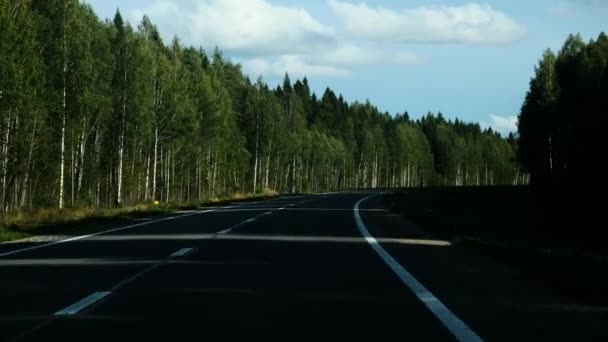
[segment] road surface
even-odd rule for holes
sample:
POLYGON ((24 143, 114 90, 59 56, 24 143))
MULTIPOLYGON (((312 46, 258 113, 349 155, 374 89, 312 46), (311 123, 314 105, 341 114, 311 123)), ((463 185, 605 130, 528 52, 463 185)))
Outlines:
POLYGON ((68 242, 32 244, 0 244, 0 340, 38 341, 61 340, 171 340, 180 339, 209 340, 320 340, 477 341, 608 340, 607 308, 585 305, 563 298, 549 288, 496 261, 453 246, 385 208, 382 193, 352 192, 279 198, 258 202, 238 203, 223 207, 199 209, 108 228, 107 232, 90 236, 72 236, 68 242))

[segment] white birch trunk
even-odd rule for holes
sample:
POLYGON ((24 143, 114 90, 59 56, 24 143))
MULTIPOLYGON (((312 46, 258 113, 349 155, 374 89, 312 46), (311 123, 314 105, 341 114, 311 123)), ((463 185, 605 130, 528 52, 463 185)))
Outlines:
POLYGON ((66 88, 67 66, 67 62, 64 61, 63 70, 63 93, 62 116, 61 136, 60 151, 60 161, 59 190, 59 208, 62 209, 64 208, 64 192, 65 152, 65 137, 67 109, 67 92, 66 88))
POLYGON ((149 155, 147 155, 146 158, 146 166, 145 185, 145 196, 144 194, 145 201, 148 201, 150 198, 149 188, 150 164, 150 159, 151 159, 149 155))
POLYGON ((158 128, 156 128, 155 131, 154 140, 153 157, 152 162, 153 166, 152 183, 152 200, 154 201, 156 200, 157 174, 157 168, 158 146, 158 128))
POLYGON ((67 2, 64 2, 63 14, 64 19, 62 27, 64 31, 62 39, 63 55, 63 65, 62 72, 63 70, 62 79, 63 80, 62 87, 63 92, 62 103, 62 117, 61 136, 60 159, 59 191, 59 208, 64 209, 64 193, 65 151, 65 132, 66 128, 67 106, 67 73, 68 69, 66 32, 67 2))
POLYGON ((255 153, 254 171, 253 186, 253 194, 257 193, 257 177, 258 171, 259 151, 259 132, 258 125, 256 122, 256 132, 255 153))
POLYGON ((20 207, 24 207, 26 202, 28 189, 29 189, 30 177, 32 167, 33 149, 34 151, 36 133, 37 129, 37 118, 35 118, 34 121, 32 135, 31 139, 28 153, 28 157, 26 165, 26 172, 24 178, 24 185, 22 190, 21 201, 20 207))
POLYGON ((8 208, 7 203, 7 194, 8 188, 7 190, 8 167, 8 158, 10 135, 10 129, 11 131, 10 122, 10 111, 6 119, 6 125, 3 144, 3 154, 2 177, 2 198, 1 196, 2 201, 1 203, 5 212, 8 208))
POLYGON ((293 157, 292 168, 292 180, 291 189, 291 193, 295 193, 296 183, 296 158, 295 153, 293 157))
POLYGON ((171 180, 171 151, 169 148, 167 151, 167 168, 166 187, 166 203, 169 203, 170 201, 171 180))
POLYGON ((86 148, 86 137, 85 133, 86 127, 85 121, 83 118, 83 123, 79 146, 79 156, 77 168, 77 172, 78 176, 76 188, 76 198, 78 199, 80 195, 82 187, 84 172, 84 168, 86 148))
MULTIPOLYGON (((123 88, 122 101, 122 109, 121 124, 119 140, 119 156, 118 175, 117 183, 118 181, 117 198, 117 204, 120 205, 122 204, 123 177, 124 150, 125 140, 125 135, 126 109, 126 96, 125 91, 123 88)), ((124 78, 126 83, 127 76, 126 71, 124 78)))

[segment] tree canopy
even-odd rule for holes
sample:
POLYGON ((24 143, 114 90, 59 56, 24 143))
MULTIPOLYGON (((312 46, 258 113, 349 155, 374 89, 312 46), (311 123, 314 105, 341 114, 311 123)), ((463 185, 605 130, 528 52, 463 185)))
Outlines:
POLYGON ((558 54, 546 49, 537 66, 519 116, 519 143, 516 155, 521 164, 531 175, 533 183, 542 187, 562 185, 573 186, 586 176, 592 179, 599 179, 599 170, 591 161, 602 153, 601 126, 596 124, 594 118, 601 116, 608 106, 608 36, 602 32, 596 39, 585 43, 579 35, 569 35, 558 54))
MULTIPOLYGON (((190 203, 234 192, 256 192, 268 188, 283 192, 321 191, 356 188, 443 185, 478 185, 526 183, 514 160, 514 142, 476 124, 447 120, 438 112, 413 121, 407 113, 391 116, 369 103, 349 102, 329 87, 321 96, 312 92, 307 78, 293 80, 286 74, 282 84, 273 88, 260 79, 253 82, 216 48, 210 57, 203 48, 183 46, 177 37, 167 44, 147 16, 133 28, 117 12, 112 21, 100 21, 90 6, 76 0, 0 0, 0 203, 3 210, 49 206, 89 206, 102 207, 142 203, 154 200, 170 203, 190 203)), ((579 119, 564 125, 577 95, 593 101, 604 101, 606 59, 598 59, 607 46, 604 35, 590 46, 574 40, 556 57, 547 53, 522 114, 520 158, 534 174, 533 159, 551 151, 555 169, 565 169, 578 154, 568 145, 573 131, 587 122, 579 119), (567 80, 578 80, 589 77, 594 79, 581 88, 558 85, 567 80), (533 110, 552 118, 551 125, 538 123, 533 110), (525 130, 544 132, 540 137, 530 137, 525 130), (558 91, 574 95, 558 97, 558 91), (551 148, 547 147, 547 136, 552 138, 551 148)), ((588 105, 582 109, 590 114, 594 109, 588 105)), ((539 161, 539 169, 546 168, 546 161, 539 161)))

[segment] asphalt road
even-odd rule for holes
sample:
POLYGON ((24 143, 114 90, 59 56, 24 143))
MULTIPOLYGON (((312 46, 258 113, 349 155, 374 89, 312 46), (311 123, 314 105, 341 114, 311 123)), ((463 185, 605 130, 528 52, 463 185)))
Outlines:
POLYGON ((548 284, 541 284, 492 259, 457 248, 386 209, 381 195, 370 192, 343 193, 282 198, 186 212, 147 221, 134 221, 132 226, 109 227, 110 232, 54 244, 0 244, 0 340, 68 340, 72 341, 165 340, 187 339, 202 340, 321 340, 478 341, 541 341, 608 340, 608 308, 581 304, 553 292, 548 284))

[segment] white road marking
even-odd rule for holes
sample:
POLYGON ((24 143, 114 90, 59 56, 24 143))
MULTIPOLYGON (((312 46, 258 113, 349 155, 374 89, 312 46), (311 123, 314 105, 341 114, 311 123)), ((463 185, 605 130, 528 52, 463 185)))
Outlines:
MULTIPOLYGON (((335 208, 310 208, 306 207, 300 208, 295 208, 288 204, 288 208, 284 208, 284 210, 293 211, 300 211, 321 212, 325 211, 330 212, 345 212, 352 213, 352 208, 345 208, 341 209, 335 208)), ((229 209, 215 210, 214 213, 242 212, 247 212, 266 211, 273 208, 273 212, 280 209, 279 207, 270 207, 267 206, 263 207, 250 208, 236 209, 229 209)), ((362 212, 380 212, 378 213, 390 212, 390 210, 384 209, 361 209, 362 212)))
POLYGON ((256 218, 260 217, 264 214, 261 214, 257 216, 241 222, 233 226, 223 230, 216 233, 216 235, 221 235, 228 234, 237 228, 248 223, 250 223, 255 222, 256 218))
MULTIPOLYGON (((156 220, 152 220, 108 230, 86 235, 78 236, 71 238, 60 240, 38 245, 15 250, 3 253, 0 253, 0 257, 10 256, 28 251, 30 251, 48 247, 55 245, 76 241, 110 233, 131 229, 160 222, 172 220, 185 217, 207 213, 216 211, 220 207, 198 211, 182 215, 169 217, 156 220)), ((227 209, 259 203, 264 201, 258 201, 254 202, 250 202, 237 206, 232 206, 222 207, 227 209)))
MULTIPOLYGON (((109 291, 96 292, 89 296, 55 313, 55 316, 74 315, 104 298, 112 294, 112 292, 117 290, 123 286, 158 268, 165 263, 171 263, 170 258, 164 260, 156 263, 113 286, 109 291)), ((12 255, 27 251, 34 250, 50 246, 102 235, 108 233, 124 230, 164 221, 171 220, 176 218, 183 217, 216 211, 216 208, 208 210, 194 212, 179 216, 161 219, 118 228, 58 241, 28 248, 21 249, 1 254, 0 257, 5 256, 12 255)), ((51 318, 42 323, 29 330, 28 330, 14 338, 13 340, 18 340, 30 335, 54 321, 51 318)), ((255 204, 263 201, 260 201, 243 204, 244 205, 255 204)), ((223 208, 235 208, 241 206, 229 206, 223 208)))
POLYGON ((196 212, 196 210, 183 210, 175 212, 177 214, 187 214, 196 212))
POLYGON ((186 255, 194 251, 196 249, 192 248, 183 248, 177 251, 172 254, 171 253, 171 257, 181 257, 186 255))
MULTIPOLYGON (((226 235, 218 236, 219 239, 236 240, 283 241, 298 242, 332 243, 358 244, 361 243, 366 244, 367 240, 363 237, 350 237, 328 236, 276 235, 246 234, 233 234, 231 235, 226 235)), ((440 247, 447 247, 451 246, 451 242, 440 240, 408 239, 382 238, 378 238, 378 243, 385 243, 409 245, 416 245, 440 247)))
POLYGON ((54 314, 56 316, 61 316, 74 315, 85 309, 95 303, 111 294, 111 291, 104 291, 100 292, 96 292, 67 307, 59 311, 54 314))
MULTIPOLYGON (((269 215, 276 211, 280 211, 288 209, 285 207, 280 207, 282 208, 275 209, 258 215, 254 217, 241 222, 233 226, 226 229, 220 231, 215 234, 218 236, 225 235, 230 233, 235 229, 239 227, 248 223, 252 223, 256 221, 257 219, 267 215, 269 215)), ((293 204, 289 204, 292 205, 296 205, 298 204, 311 202, 312 200, 308 201, 304 201, 293 204)), ((269 208, 264 208, 262 209, 266 210, 269 208)))
POLYGON ((417 297, 444 325, 455 337, 458 341, 465 342, 478 342, 483 341, 478 335, 453 313, 436 297, 427 289, 410 273, 391 256, 370 233, 363 222, 359 212, 359 206, 366 200, 377 195, 376 194, 364 198, 356 203, 354 207, 354 215, 357 226, 361 233, 374 250, 401 280, 417 297))
POLYGON ((17 254, 28 251, 35 250, 55 245, 76 241, 110 233, 131 229, 160 222, 172 220, 176 219, 210 212, 215 210, 207 210, 205 211, 199 211, 194 213, 181 215, 181 216, 163 218, 157 220, 144 222, 140 223, 117 228, 95 233, 86 235, 79 236, 62 240, 52 242, 44 244, 11 251, 3 253, 0 253, 0 257, 3 257, 17 254))
MULTIPOLYGON (((348 212, 348 213, 352 212, 352 209, 348 208, 349 209, 329 208, 288 208, 285 210, 292 211, 313 211, 340 212, 348 212)), ((390 212, 390 210, 384 209, 360 209, 361 212, 390 212)))

